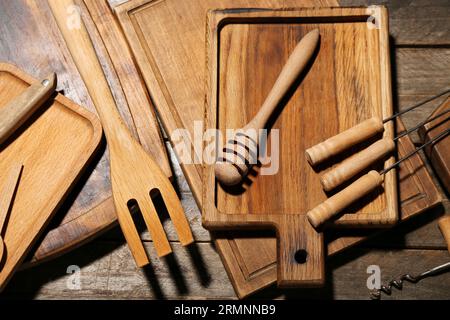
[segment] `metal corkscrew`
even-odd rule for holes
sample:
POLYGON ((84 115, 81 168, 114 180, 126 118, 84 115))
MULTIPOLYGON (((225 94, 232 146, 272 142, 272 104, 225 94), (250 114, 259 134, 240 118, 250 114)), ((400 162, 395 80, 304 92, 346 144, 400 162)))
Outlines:
MULTIPOLYGON (((442 274, 450 270, 450 261, 444 264, 431 269, 420 274, 415 276, 408 274, 403 275, 398 279, 390 281, 387 285, 383 285, 380 289, 372 290, 369 297, 373 300, 380 300, 382 293, 384 293, 390 296, 392 293, 392 288, 395 288, 399 290, 403 290, 403 285, 405 281, 415 284, 424 279, 442 274)), ((450 252, 450 217, 445 217, 439 221, 439 227, 447 243, 449 252, 450 252)))

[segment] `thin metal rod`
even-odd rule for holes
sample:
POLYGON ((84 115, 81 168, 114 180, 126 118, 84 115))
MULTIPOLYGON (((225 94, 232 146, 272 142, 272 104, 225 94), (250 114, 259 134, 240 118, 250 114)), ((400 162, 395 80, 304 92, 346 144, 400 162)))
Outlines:
POLYGON ((380 176, 385 174, 396 167, 402 162, 408 159, 422 150, 428 146, 440 140, 446 136, 450 133, 450 129, 447 130, 443 132, 435 138, 429 141, 418 148, 403 158, 397 161, 396 163, 380 172, 380 176))
POLYGON ((406 113, 424 105, 448 93, 450 93, 450 89, 448 89, 434 96, 420 102, 406 109, 401 111, 402 112, 397 113, 390 117, 383 120, 383 123, 386 123, 406 113))
POLYGON ((438 275, 449 270, 450 270, 450 262, 447 263, 429 270, 423 273, 418 276, 421 279, 428 277, 438 275))
MULTIPOLYGON (((435 116, 420 123, 416 126, 404 132, 395 138, 394 137, 394 142, 411 133, 417 130, 424 125, 429 123, 437 119, 450 112, 450 109, 447 110, 435 116)), ((446 119, 441 122, 445 122, 449 120, 450 118, 450 117, 447 117, 446 119)))

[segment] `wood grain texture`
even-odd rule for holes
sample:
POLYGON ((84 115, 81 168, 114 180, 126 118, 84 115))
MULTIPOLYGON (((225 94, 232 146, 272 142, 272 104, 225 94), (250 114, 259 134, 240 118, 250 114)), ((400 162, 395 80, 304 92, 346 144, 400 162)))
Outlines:
POLYGON ((23 165, 19 163, 13 164, 5 176, 1 180, 2 184, 0 194, 0 259, 0 272, 3 267, 3 259, 5 251, 5 247, 3 239, 3 232, 7 224, 10 211, 13 205, 14 201, 14 196, 19 182, 23 167, 23 165))
POLYGON ((351 147, 368 140, 371 138, 384 132, 384 126, 382 120, 377 117, 373 117, 337 134, 318 144, 309 148, 305 151, 308 161, 313 167, 333 157, 338 155, 342 152, 351 148, 351 147))
POLYGON ((0 114, 0 145, 6 140, 47 101, 54 92, 56 88, 56 75, 54 74, 48 76, 46 80, 33 84, 27 90, 3 107, 0 114), (46 81, 46 84, 42 83, 46 81))
MULTIPOLYGON (((445 137, 431 146, 432 147, 427 148, 425 152, 433 167, 437 175, 441 181, 448 194, 450 194, 450 137, 445 137)), ((425 143, 434 139, 445 131, 450 129, 450 118, 448 114, 446 114, 425 125, 418 131, 423 143, 425 143)), ((435 110, 430 117, 436 116, 445 111, 450 109, 450 97, 435 110)))
MULTIPOLYGON (((435 207, 442 202, 442 196, 432 180, 428 171, 424 163, 419 154, 417 154, 403 163, 399 167, 398 174, 400 203, 401 209, 399 210, 401 223, 405 222, 428 209, 435 207)), ((348 233, 341 237, 338 232, 330 236, 328 240, 328 254, 333 255, 343 250, 351 247, 364 240, 365 238, 374 236, 380 231, 376 231, 357 233, 353 235, 348 233)), ((399 159, 415 150, 415 146, 408 136, 400 139, 397 144, 399 159)), ((397 123, 397 132, 401 132, 405 130, 403 123, 398 118, 397 123)))
MULTIPOLYGON (((154 268, 136 269, 129 251, 125 245, 99 240, 69 254, 66 258, 58 259, 51 263, 18 273, 1 297, 11 299, 100 299, 179 299, 183 300, 204 299, 237 299, 218 255, 209 243, 201 243, 197 245, 196 253, 191 254, 178 244, 174 243, 174 257, 170 260, 155 260, 154 268), (70 265, 80 266, 80 289, 73 288, 73 274, 69 274, 68 269, 70 265)), ((257 295, 254 299, 288 299, 327 300, 333 298, 339 300, 351 299, 368 300, 370 295, 367 286, 367 268, 371 265, 379 265, 381 270, 381 279, 383 283, 406 272, 418 273, 448 261, 449 257, 447 250, 372 250, 359 248, 331 260, 328 264, 328 281, 325 288, 313 289, 279 290, 272 288, 257 295)), ((396 300, 419 299, 448 299, 448 284, 450 280, 450 272, 440 276, 424 280, 418 285, 406 284, 403 291, 394 291, 392 296, 382 298, 396 300)), ((157 257, 152 243, 145 245, 152 257, 157 257)))
MULTIPOLYGON (((291 7, 298 5, 297 1, 248 1, 238 0, 216 1, 206 1, 198 0, 180 3, 172 0, 162 1, 131 1, 114 8, 142 72, 148 88, 162 121, 163 126, 169 137, 180 128, 187 129, 190 134, 191 142, 194 136, 194 123, 203 123, 203 118, 205 62, 206 58, 205 53, 206 42, 204 33, 206 26, 205 16, 209 9, 232 7, 291 7)), ((197 202, 201 207, 201 165, 181 165, 197 202)), ((315 2, 304 1, 302 5, 307 6, 329 4, 325 1, 315 2)), ((216 246, 220 247, 222 243, 218 242, 216 246)), ((178 142, 172 140, 173 145, 178 142)))
MULTIPOLYGON (((8 221, 8 227, 4 235, 4 242, 7 249, 6 260, 0 275, 0 290, 4 289, 7 283, 39 236, 63 202, 100 143, 102 132, 98 119, 92 114, 59 94, 55 99, 48 102, 41 112, 33 116, 0 150, 0 172, 7 172, 10 167, 18 162, 22 163, 25 169, 22 174, 21 180, 8 221)), ((0 63, 0 106, 4 106, 33 83, 37 81, 12 65, 0 63)))
POLYGON ((391 34, 394 39, 396 44, 400 46, 446 46, 450 44, 450 27, 448 23, 450 16, 450 3, 446 0, 350 0, 339 0, 339 6, 360 6, 377 5, 382 4, 388 7, 390 19, 391 30, 391 34))
MULTIPOLYGON (((305 225, 305 213, 328 198, 321 186, 317 175, 302 155, 307 145, 355 124, 360 118, 386 117, 392 114, 391 100, 384 101, 381 92, 390 91, 390 77, 383 76, 385 67, 379 60, 388 53, 375 50, 371 58, 365 60, 369 65, 360 64, 354 65, 341 57, 340 46, 364 56, 367 50, 358 47, 359 41, 342 36, 348 32, 357 30, 363 44, 383 37, 385 29, 372 33, 366 24, 365 9, 325 9, 286 10, 216 10, 209 13, 208 36, 208 62, 206 129, 219 129, 224 137, 227 129, 240 128, 257 114, 261 104, 299 40, 312 30, 319 29, 321 36, 320 50, 298 88, 286 104, 281 115, 273 119, 272 130, 279 130, 279 145, 269 142, 267 148, 272 151, 272 157, 279 151, 279 170, 276 174, 260 175, 240 189, 227 189, 217 183, 213 166, 205 164, 204 181, 203 216, 205 227, 212 230, 224 228, 274 225, 280 242, 278 246, 278 285, 310 282, 321 274, 317 271, 307 275, 307 270, 320 270, 316 264, 322 257, 320 239, 312 228, 305 225), (298 250, 307 250, 308 260, 305 264, 298 263, 294 257, 298 250), (293 17, 308 20, 309 24, 297 24, 290 22, 293 17), (336 78, 332 75, 348 72, 347 67, 355 73, 336 78), (371 69, 371 81, 367 81, 365 70, 371 69), (293 224, 296 228, 285 230, 279 228, 293 224), (346 92, 345 96, 340 94, 339 87, 346 92), (356 114, 351 106, 357 103, 356 114), (273 198, 274 187, 279 195, 273 198), (324 132, 323 122, 328 123, 324 132), (345 32, 343 25, 350 29, 345 32)), ((336 224, 348 226, 362 225, 366 226, 389 225, 397 221, 397 198, 395 172, 385 175, 384 192, 378 192, 368 201, 349 211, 345 210, 336 224)), ((393 137, 392 126, 386 126, 386 137, 393 137)), ((375 40, 373 48, 388 48, 375 40)))
MULTIPOLYGON (((258 7, 265 8, 288 7, 299 6, 297 0, 214 0, 210 1, 198 0, 183 1, 171 0, 132 0, 114 7, 116 13, 145 80, 148 89, 162 122, 163 127, 171 140, 172 145, 180 145, 179 135, 171 136, 174 132, 179 133, 178 129, 186 129, 189 134, 187 141, 188 146, 191 150, 191 164, 183 163, 181 165, 198 204, 201 204, 202 180, 201 166, 197 159, 198 147, 193 144, 195 123, 199 125, 203 124, 205 91, 204 85, 205 81, 206 41, 205 37, 206 21, 206 14, 210 9, 231 8, 253 8, 258 7)), ((303 1, 301 6, 316 6, 327 5, 329 1, 303 1)), ((176 148, 175 152, 180 153, 176 148)))
POLYGON ((164 256, 171 253, 171 248, 152 200, 155 192, 160 194, 179 236, 180 241, 184 246, 193 243, 193 237, 177 195, 170 182, 156 162, 132 136, 122 119, 119 113, 105 75, 95 53, 94 46, 83 21, 79 21, 78 28, 71 28, 67 23, 68 12, 74 5, 73 0, 50 0, 49 4, 75 63, 94 103, 104 129, 109 148, 111 163, 111 179, 113 196, 118 219, 128 244, 138 266, 142 267, 149 264, 150 262, 143 246, 131 215, 130 201, 137 202, 147 226, 151 233, 159 256, 164 256))
MULTIPOLYGON (((196 82, 188 79, 202 79, 204 53, 202 48, 206 46, 202 37, 206 22, 203 18, 208 9, 228 7, 259 6, 271 7, 294 6, 299 3, 283 2, 258 2, 258 4, 251 2, 242 3, 224 1, 210 2, 201 6, 196 5, 186 6, 175 1, 166 0, 157 2, 153 1, 129 1, 116 8, 120 21, 128 38, 140 40, 136 32, 142 37, 145 33, 148 44, 140 45, 131 45, 143 74, 147 76, 146 83, 151 93, 156 92, 159 100, 163 101, 158 111, 165 113, 170 120, 172 109, 166 105, 185 107, 176 112, 181 115, 178 119, 186 119, 185 123, 189 124, 194 106, 201 106, 203 99, 200 82, 194 91, 189 89, 196 86, 196 82), (188 82, 189 102, 184 104, 185 99, 181 98, 171 99, 179 96, 168 94, 176 91, 188 82), (173 69, 164 63, 166 52, 173 52, 171 61, 178 66, 173 69), (153 21, 152 28, 146 29, 145 21, 153 21), (177 81, 179 72, 187 81, 177 81), (165 87, 166 91, 167 103, 161 91, 165 87), (175 59, 175 55, 181 55, 183 59, 175 59), (186 17, 179 23, 179 16, 186 17), (137 19, 133 18, 135 13, 140 15, 137 19), (145 32, 139 30, 145 27, 145 32), (160 75, 166 75, 163 79, 160 75)), ((216 245, 238 294, 244 296, 256 290, 270 285, 276 277, 275 240, 270 236, 264 237, 239 233, 226 235, 220 234, 215 239, 216 245), (255 247, 261 248, 257 253, 255 247)), ((427 89, 432 92, 430 87, 437 83, 444 83, 443 75, 430 63, 433 68, 425 67, 420 61, 436 56, 442 61, 446 56, 443 52, 424 49, 414 50, 406 49, 397 49, 397 80, 408 85, 409 91, 399 91, 401 102, 416 99, 411 94, 427 89), (434 81, 423 81, 429 77, 434 81), (406 80, 414 77, 414 81, 406 80)), ((405 169, 402 181, 402 199, 409 199, 403 202, 411 211, 422 212, 424 206, 432 206, 439 202, 433 193, 436 189, 424 167, 420 157, 414 157, 415 161, 419 161, 417 166, 408 165, 405 169), (413 173, 415 168, 418 174, 417 178, 413 173)), ((415 231, 409 229, 406 245, 416 246, 422 243, 416 239, 431 235, 426 242, 441 245, 442 239, 433 231, 436 227, 432 222, 415 231)), ((361 240, 363 236, 348 237, 336 247, 338 250, 361 240)), ((180 122, 162 120, 166 128, 170 126, 174 129, 181 127, 180 122)), ((199 231, 199 241, 209 241, 209 235, 199 231)), ((189 198, 185 206, 194 209, 193 199, 189 198)), ((413 116, 405 118, 407 122, 416 123, 413 116)), ((336 3, 322 1, 320 5, 336 5, 336 3)), ((188 176, 195 171, 183 170, 188 176)), ((199 109, 197 120, 201 120, 202 115, 199 109)), ((195 194, 202 187, 192 188, 195 194)), ((301 2, 304 6, 312 5, 307 2, 301 2)), ((402 27, 398 22, 394 28, 402 27)), ((413 144, 408 140, 408 147, 413 144)), ((115 1, 110 1, 113 7, 115 1)), ((192 179, 188 182, 193 185, 192 179)), ((398 89, 404 89, 404 85, 398 89)))
POLYGON ((439 220, 439 227, 442 234, 447 244, 447 247, 450 254, 450 217, 448 216, 439 220))
MULTIPOLYGON (((258 155, 264 154, 265 143, 263 141, 269 119, 277 117, 282 109, 280 105, 284 104, 283 101, 296 83, 301 74, 306 73, 318 46, 320 37, 319 30, 316 29, 311 31, 302 38, 291 52, 273 86, 268 95, 254 117, 242 128, 236 130, 234 135, 226 138, 225 144, 222 150, 217 150, 217 161, 215 165, 215 175, 217 179, 222 185, 230 187, 243 184, 245 179, 252 168, 258 164, 258 155)), ((239 82, 237 81, 229 87, 234 88, 239 82)))
POLYGON ((331 170, 321 176, 320 180, 324 190, 328 193, 338 187, 363 171, 371 165, 380 161, 382 161, 387 157, 392 155, 396 148, 396 143, 391 139, 381 139, 379 140, 360 152, 346 159, 331 170))
MULTIPOLYGON (((63 90, 65 95, 94 112, 96 112, 69 54, 46 1, 21 1, 0 1, 0 13, 2 22, 0 29, 3 41, 0 46, 0 59, 14 63, 29 72, 42 77, 54 71, 58 73, 58 90, 63 90), (25 32, 15 32, 21 29, 25 32)), ((105 30, 99 27, 99 32, 88 14, 92 13, 96 23, 100 12, 103 21, 114 21, 114 17, 105 1, 96 1, 96 7, 88 12, 84 6, 80 7, 85 19, 88 23, 88 29, 95 42, 97 54, 108 77, 109 83, 123 118, 135 137, 140 141, 146 150, 156 158, 168 177, 172 176, 164 145, 160 136, 158 123, 152 112, 151 103, 128 48, 123 46, 122 34, 117 32, 120 27, 111 25, 103 42, 100 34, 104 37, 105 30), (120 56, 113 54, 120 51, 120 56), (134 84, 131 88, 128 84, 134 84), (135 115, 131 116, 131 110, 135 115)), ((90 240, 114 226, 117 220, 111 195, 111 188, 109 180, 109 160, 104 156, 99 155, 89 173, 83 179, 57 214, 43 237, 39 240, 40 244, 34 248, 29 260, 33 263, 39 263, 64 253, 90 240)))

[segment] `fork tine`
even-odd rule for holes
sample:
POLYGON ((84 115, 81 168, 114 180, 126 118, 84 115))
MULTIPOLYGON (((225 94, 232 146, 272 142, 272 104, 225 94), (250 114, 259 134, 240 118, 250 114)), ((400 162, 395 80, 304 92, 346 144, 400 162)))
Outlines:
POLYGON ((115 201, 116 211, 120 225, 129 247, 132 254, 138 267, 143 267, 149 264, 150 262, 134 223, 128 207, 124 202, 120 201, 115 201))
POLYGON ((149 231, 155 247, 157 253, 159 257, 163 257, 168 255, 172 253, 172 249, 169 242, 155 207, 150 199, 151 198, 142 198, 138 199, 138 204, 147 227, 149 231))
POLYGON ((178 235, 179 240, 182 246, 187 246, 194 242, 193 235, 190 226, 180 202, 178 196, 173 188, 167 188, 164 190, 160 190, 161 195, 165 204, 169 215, 171 219, 176 231, 178 235))

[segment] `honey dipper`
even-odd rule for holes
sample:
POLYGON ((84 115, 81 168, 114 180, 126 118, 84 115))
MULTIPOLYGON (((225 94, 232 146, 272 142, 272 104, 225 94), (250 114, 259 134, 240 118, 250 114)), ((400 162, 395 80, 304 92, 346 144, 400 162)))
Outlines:
POLYGON ((243 128, 237 131, 233 139, 228 142, 218 156, 218 160, 215 165, 215 177, 224 185, 231 186, 239 184, 247 175, 252 165, 257 164, 258 152, 258 147, 260 138, 258 132, 265 127, 269 119, 294 82, 296 81, 311 59, 319 42, 319 30, 315 29, 302 38, 287 61, 273 87, 257 115, 243 128))

